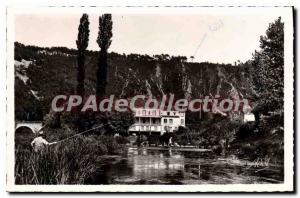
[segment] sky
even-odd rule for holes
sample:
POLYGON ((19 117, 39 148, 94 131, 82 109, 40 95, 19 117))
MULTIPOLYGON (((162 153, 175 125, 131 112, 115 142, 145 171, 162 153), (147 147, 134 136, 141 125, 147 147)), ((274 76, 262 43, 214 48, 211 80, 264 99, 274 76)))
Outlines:
MULTIPOLYGON (((260 35, 264 35, 269 23, 278 18, 279 14, 261 14, 242 14, 238 15, 206 14, 163 15, 153 14, 129 14, 123 15, 117 14, 113 14, 113 32, 112 45, 110 46, 109 51, 128 54, 132 53, 153 55, 158 54, 180 55, 185 56, 190 60, 190 56, 194 56, 194 62, 233 63, 238 60, 243 62, 251 59, 253 51, 259 48, 259 39, 260 35)), ((72 48, 76 48, 76 43, 79 21, 82 14, 20 14, 15 16, 15 40, 27 45, 34 45, 42 47, 62 46, 72 48)), ((99 15, 89 14, 90 26, 90 36, 88 50, 100 50, 96 41, 98 30, 98 19, 99 15)))

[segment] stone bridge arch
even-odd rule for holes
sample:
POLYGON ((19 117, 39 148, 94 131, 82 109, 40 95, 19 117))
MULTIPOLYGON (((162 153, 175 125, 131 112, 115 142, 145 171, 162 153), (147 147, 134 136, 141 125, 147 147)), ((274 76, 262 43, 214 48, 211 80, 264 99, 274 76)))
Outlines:
POLYGON ((43 123, 41 122, 34 121, 36 122, 20 122, 16 123, 15 131, 17 131, 19 129, 24 127, 29 129, 33 132, 31 133, 35 133, 37 132, 41 129, 43 128, 43 123))

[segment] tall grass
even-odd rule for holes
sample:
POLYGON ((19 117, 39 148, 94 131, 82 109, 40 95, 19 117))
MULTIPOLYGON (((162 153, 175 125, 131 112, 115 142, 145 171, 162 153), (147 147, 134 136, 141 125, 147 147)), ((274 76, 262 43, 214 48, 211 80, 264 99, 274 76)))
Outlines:
POLYGON ((15 154, 16 158, 15 171, 15 183, 18 184, 84 184, 84 180, 96 172, 97 165, 101 159, 101 155, 110 154, 119 154, 125 151, 125 147, 123 144, 119 144, 120 139, 112 137, 102 136, 93 136, 83 136, 54 145, 50 146, 46 149, 39 153, 35 153, 30 149, 21 145, 16 145, 16 149, 15 154))

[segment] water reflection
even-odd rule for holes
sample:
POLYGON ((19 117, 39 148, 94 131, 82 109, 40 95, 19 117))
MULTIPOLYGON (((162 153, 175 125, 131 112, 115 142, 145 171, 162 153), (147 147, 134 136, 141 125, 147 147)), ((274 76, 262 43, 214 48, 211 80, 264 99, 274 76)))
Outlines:
POLYGON ((150 152, 145 149, 140 149, 142 150, 138 150, 138 155, 134 154, 135 151, 131 154, 129 150, 128 164, 133 168, 133 177, 143 179, 148 181, 158 179, 163 179, 163 181, 172 182, 172 180, 175 176, 177 178, 182 177, 184 170, 184 157, 178 154, 173 153, 171 150, 163 152, 150 152))
POLYGON ((220 159, 216 156, 209 154, 194 152, 182 152, 171 150, 162 151, 142 149, 129 149, 127 156, 126 156, 115 161, 109 160, 105 161, 101 164, 97 173, 86 181, 87 184, 170 184, 219 184, 242 183, 279 183, 283 181, 283 167, 266 167, 262 169, 260 168, 247 166, 241 163, 231 161, 227 159, 220 159))

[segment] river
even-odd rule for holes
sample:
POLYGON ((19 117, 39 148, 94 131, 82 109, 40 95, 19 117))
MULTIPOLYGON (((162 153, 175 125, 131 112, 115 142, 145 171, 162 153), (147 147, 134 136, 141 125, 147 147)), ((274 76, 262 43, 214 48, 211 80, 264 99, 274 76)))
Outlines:
POLYGON ((258 164, 254 162, 232 158, 222 158, 211 153, 195 152, 186 152, 167 150, 165 151, 130 148, 125 156, 104 156, 99 164, 99 168, 95 174, 90 178, 86 180, 86 184, 243 184, 266 183, 279 183, 283 182, 284 175, 282 166, 277 166, 270 164, 258 164))

